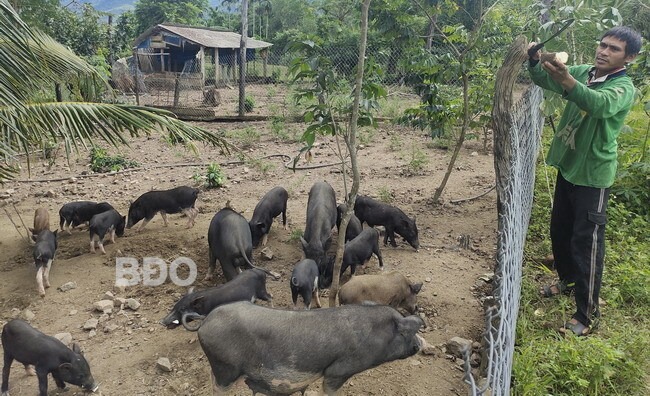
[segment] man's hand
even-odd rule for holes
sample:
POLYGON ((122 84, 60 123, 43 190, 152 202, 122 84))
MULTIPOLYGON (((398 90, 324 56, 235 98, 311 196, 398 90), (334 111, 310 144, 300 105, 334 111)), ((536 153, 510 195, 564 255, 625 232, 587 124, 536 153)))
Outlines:
MULTIPOLYGON (((540 57, 540 50, 539 50, 532 55, 533 56, 529 56, 529 59, 536 61, 539 61, 540 57)), ((536 42, 530 42, 527 49, 529 50, 537 44, 536 42)))
POLYGON ((542 67, 548 74, 552 79, 561 85, 566 92, 570 92, 574 87, 577 82, 569 73, 566 65, 560 62, 553 63, 546 61, 541 64, 542 67))

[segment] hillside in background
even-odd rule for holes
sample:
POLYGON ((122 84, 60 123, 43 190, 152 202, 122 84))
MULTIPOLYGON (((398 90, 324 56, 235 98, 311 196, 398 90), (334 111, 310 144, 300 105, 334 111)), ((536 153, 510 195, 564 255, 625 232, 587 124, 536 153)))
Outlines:
MULTIPOLYGON (((96 10, 108 12, 116 14, 120 14, 126 11, 135 9, 135 4, 137 0, 78 0, 79 3, 87 3, 93 6, 96 10)), ((210 0, 209 2, 211 7, 219 6, 222 2, 222 0, 210 0)), ((69 4, 70 0, 61 0, 61 4, 69 4)))

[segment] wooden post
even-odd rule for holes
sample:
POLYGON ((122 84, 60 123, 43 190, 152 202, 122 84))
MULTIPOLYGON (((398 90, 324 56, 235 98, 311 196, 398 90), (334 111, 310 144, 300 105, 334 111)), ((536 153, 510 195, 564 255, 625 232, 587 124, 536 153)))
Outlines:
POLYGON ((213 57, 215 69, 215 77, 214 75, 215 82, 215 86, 220 77, 220 72, 219 55, 218 48, 214 48, 214 53, 213 57))
POLYGON ((200 69, 201 77, 201 88, 202 90, 205 85, 205 47, 201 45, 199 52, 200 69))
POLYGON ((180 92, 180 81, 179 74, 181 73, 176 73, 175 76, 175 80, 174 97, 173 106, 174 108, 178 107, 179 98, 180 92))
POLYGON ((268 48, 265 48, 260 51, 260 55, 263 61, 263 77, 265 78, 267 77, 267 73, 268 53, 268 48))
POLYGON ((140 103, 139 96, 139 62, 137 50, 137 47, 133 47, 133 55, 135 67, 134 80, 134 89, 136 97, 136 103, 139 107, 140 103))
POLYGON ((165 72, 165 62, 163 52, 163 48, 159 49, 160 58, 161 68, 161 72, 165 72))

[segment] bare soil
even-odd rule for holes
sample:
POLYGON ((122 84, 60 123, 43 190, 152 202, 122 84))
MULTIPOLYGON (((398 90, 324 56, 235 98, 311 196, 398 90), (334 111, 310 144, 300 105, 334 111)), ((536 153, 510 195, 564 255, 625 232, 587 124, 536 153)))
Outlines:
MULTIPOLYGON (((115 257, 158 257, 170 262, 183 255, 195 261, 199 272, 195 286, 200 289, 225 282, 219 267, 215 281, 204 281, 208 258, 207 229, 212 216, 228 202, 248 219, 257 201, 270 189, 278 184, 289 190, 288 231, 275 222, 267 245, 274 254, 272 261, 262 259, 259 248, 255 250, 255 263, 282 274, 281 281, 268 280, 267 288, 273 294, 275 307, 292 308, 288 279, 294 264, 301 259, 301 245, 294 235, 304 227, 308 191, 316 180, 326 180, 333 186, 341 203, 345 193, 340 170, 335 166, 293 171, 285 168, 280 157, 223 166, 228 179, 225 188, 202 190, 197 203, 200 210, 195 227, 185 230, 186 219, 172 214, 167 229, 158 215, 140 234, 131 228, 113 244, 106 244, 107 255, 89 253, 88 231, 59 234, 59 246, 50 277, 52 285, 42 300, 37 293, 31 245, 22 239, 3 210, 0 219, 0 325, 28 310, 34 314, 31 324, 49 335, 68 331, 82 347, 103 395, 211 395, 209 365, 197 341, 197 335, 180 327, 170 331, 157 323, 187 290, 168 282, 158 287, 133 286, 122 290, 115 287, 115 257), (136 311, 127 309, 104 317, 92 307, 109 290, 118 297, 135 298, 143 305, 136 311), (92 317, 101 319, 95 335, 83 330, 83 323, 92 317), (163 372, 155 366, 158 357, 169 357, 173 371, 163 372), (78 288, 65 292, 57 291, 57 287, 73 280, 78 288)), ((399 238, 398 248, 381 246, 386 271, 398 270, 413 280, 425 282, 418 301, 428 326, 421 335, 437 349, 436 355, 417 355, 404 360, 387 363, 354 376, 341 388, 344 395, 460 395, 468 392, 459 363, 440 347, 455 336, 479 342, 484 328, 481 300, 492 288, 478 277, 492 271, 496 239, 496 192, 455 205, 449 201, 473 197, 489 189, 494 183, 493 157, 476 141, 466 142, 439 205, 430 201, 444 174, 451 152, 435 148, 422 132, 384 124, 376 130, 365 131, 359 156, 362 177, 360 193, 379 198, 392 197, 392 204, 417 217, 421 246, 419 253, 399 238), (413 161, 419 151, 425 154, 427 161, 413 161), (469 240, 469 246, 461 247, 459 240, 469 240)), ((21 222, 13 207, 30 227, 36 207, 48 208, 52 230, 58 228, 58 210, 64 203, 76 200, 108 201, 125 216, 130 202, 150 189, 165 189, 180 185, 194 185, 193 174, 205 174, 206 166, 178 166, 88 177, 79 175, 90 173, 87 151, 67 161, 60 156, 52 167, 34 156, 30 176, 25 167, 19 178, 30 182, 13 181, 2 186, 0 203, 19 226, 21 222), (38 181, 57 178, 63 180, 50 182, 38 181)), ((237 156, 199 145, 198 156, 181 147, 170 146, 161 135, 131 139, 130 148, 122 147, 118 152, 146 167, 151 165, 239 161, 237 156)), ((301 125, 287 124, 281 135, 272 131, 270 123, 199 124, 214 131, 259 131, 259 139, 232 142, 248 147, 243 151, 253 159, 275 154, 294 156, 302 145, 291 138, 301 134, 301 125)), ((12 396, 37 394, 37 378, 26 376, 21 364, 14 362, 9 381, 12 396)), ((322 139, 311 165, 337 162, 334 139, 322 139)), ((229 395, 251 394, 241 380, 228 391, 229 395)), ((375 257, 365 268, 365 273, 379 273, 375 257)), ((82 394, 81 389, 71 385, 70 395, 82 394)), ((309 391, 320 391, 320 383, 313 383, 309 391)), ((55 393, 55 383, 50 379, 50 394, 55 393)))

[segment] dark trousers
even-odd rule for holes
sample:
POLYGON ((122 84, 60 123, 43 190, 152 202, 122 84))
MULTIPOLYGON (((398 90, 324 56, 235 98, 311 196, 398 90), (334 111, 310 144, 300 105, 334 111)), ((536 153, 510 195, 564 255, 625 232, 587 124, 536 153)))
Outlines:
POLYGON ((598 312, 598 301, 602 278, 605 249, 605 241, 604 236, 606 221, 606 210, 609 194, 609 188, 596 188, 575 185, 565 180, 558 170, 552 211, 550 231, 555 265, 559 278, 568 283, 575 282, 575 295, 577 311, 573 317, 588 327, 598 312))

